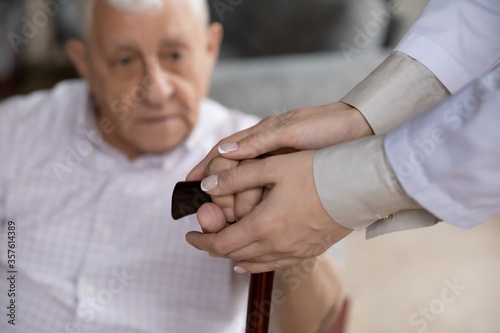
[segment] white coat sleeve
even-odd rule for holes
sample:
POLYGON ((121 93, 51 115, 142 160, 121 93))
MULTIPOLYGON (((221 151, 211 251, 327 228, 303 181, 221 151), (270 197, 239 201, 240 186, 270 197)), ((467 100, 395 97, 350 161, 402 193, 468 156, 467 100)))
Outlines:
POLYGON ((487 73, 500 59, 500 0, 431 0, 421 16, 399 43, 395 50, 406 54, 417 60, 428 68, 446 87, 453 94, 475 79, 487 73))
POLYGON ((436 107, 418 116, 389 132, 385 141, 385 151, 399 182, 407 194, 427 210, 442 220, 461 227, 468 228, 500 213, 500 69, 468 85, 461 91, 436 107))

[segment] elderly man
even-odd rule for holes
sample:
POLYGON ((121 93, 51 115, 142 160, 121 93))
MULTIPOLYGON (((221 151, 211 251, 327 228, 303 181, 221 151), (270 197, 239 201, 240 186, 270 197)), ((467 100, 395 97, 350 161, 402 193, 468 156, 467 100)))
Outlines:
MULTIPOLYGON (((62 82, 52 90, 10 99, 0 104, 0 177, 1 269, 11 280, 2 278, 0 284, 4 313, 0 322, 0 332, 58 333, 69 332, 243 332, 248 278, 233 272, 234 263, 225 259, 212 258, 185 243, 185 234, 199 224, 194 217, 173 223, 169 215, 172 189, 220 138, 256 123, 254 118, 228 109, 205 98, 222 37, 220 24, 209 24, 205 0, 132 1, 106 0, 84 1, 84 39, 68 41, 68 54, 84 80, 62 82)), ((341 287, 330 259, 321 256, 289 270, 277 272, 271 324, 275 332, 319 332, 332 322, 342 301, 341 287)))

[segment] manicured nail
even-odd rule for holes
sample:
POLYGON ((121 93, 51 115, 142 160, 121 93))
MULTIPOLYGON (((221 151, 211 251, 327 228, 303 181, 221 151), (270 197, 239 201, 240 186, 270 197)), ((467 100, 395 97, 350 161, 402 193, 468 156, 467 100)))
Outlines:
POLYGON ((201 184, 201 189, 206 192, 212 190, 216 188, 218 184, 218 177, 217 175, 213 175, 204 179, 201 184))
POLYGON ((220 145, 218 148, 218 150, 220 154, 224 154, 238 150, 238 144, 236 143, 227 143, 220 145))
POLYGON ((234 269, 235 272, 239 274, 245 274, 249 272, 245 269, 239 266, 235 266, 234 269))

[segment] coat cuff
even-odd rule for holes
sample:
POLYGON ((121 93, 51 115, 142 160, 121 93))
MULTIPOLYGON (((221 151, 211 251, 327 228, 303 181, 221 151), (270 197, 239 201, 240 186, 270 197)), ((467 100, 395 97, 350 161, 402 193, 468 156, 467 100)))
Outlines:
POLYGON ((317 152, 314 161, 314 175, 316 186, 321 202, 331 217, 339 224, 350 229, 364 228, 372 223, 398 211, 417 209, 421 208, 418 203, 409 197, 402 188, 385 154, 384 147, 385 136, 373 136, 367 138, 327 148, 317 152))
POLYGON ((384 134, 411 118, 444 100, 450 93, 431 71, 418 61, 403 53, 395 51, 365 79, 340 100, 358 109, 364 116, 372 128, 375 134, 384 134))

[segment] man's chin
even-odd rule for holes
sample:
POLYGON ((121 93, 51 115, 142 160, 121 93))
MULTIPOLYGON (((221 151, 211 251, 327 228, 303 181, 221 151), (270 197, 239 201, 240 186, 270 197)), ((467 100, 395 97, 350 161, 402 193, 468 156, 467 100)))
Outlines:
POLYGON ((161 155, 172 151, 179 147, 185 139, 180 140, 169 141, 151 140, 154 142, 143 143, 135 148, 143 155, 161 155))

